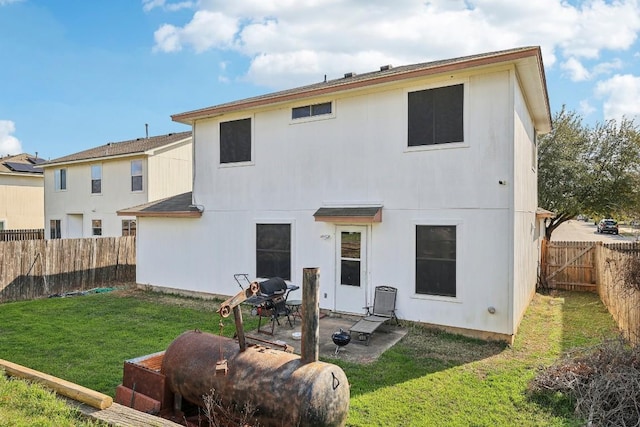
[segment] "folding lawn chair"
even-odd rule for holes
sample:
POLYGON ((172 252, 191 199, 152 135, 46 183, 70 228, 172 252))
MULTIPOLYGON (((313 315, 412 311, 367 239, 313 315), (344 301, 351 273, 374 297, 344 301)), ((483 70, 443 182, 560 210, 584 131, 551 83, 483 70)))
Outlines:
POLYGON ((364 341, 368 346, 371 335, 384 323, 388 320, 394 319, 399 326, 399 323, 395 313, 395 309, 397 288, 388 286, 379 286, 375 288, 374 302, 373 306, 364 307, 367 311, 367 315, 356 323, 350 328, 350 333, 358 333, 358 341, 364 341))

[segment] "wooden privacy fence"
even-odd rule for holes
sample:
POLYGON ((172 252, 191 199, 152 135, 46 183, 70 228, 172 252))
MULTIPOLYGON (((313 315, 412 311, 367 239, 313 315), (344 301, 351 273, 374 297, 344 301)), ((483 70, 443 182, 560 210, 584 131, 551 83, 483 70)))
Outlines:
POLYGON ((597 271, 598 294, 627 339, 634 345, 640 344, 640 290, 636 287, 625 284, 624 275, 625 269, 629 267, 628 261, 633 257, 640 258, 640 243, 636 242, 628 244, 611 244, 597 245, 596 257, 599 261, 597 271))
POLYGON ((596 242, 570 242, 544 241, 543 252, 543 270, 547 286, 552 289, 587 291, 596 292, 597 288, 596 281, 596 257, 595 253, 596 242))
POLYGON ((4 230, 0 231, 0 242, 11 241, 31 240, 44 239, 44 229, 25 229, 21 230, 4 230))
POLYGON ((0 302, 30 299, 73 291, 86 290, 116 282, 135 281, 135 236, 113 237, 77 239, 32 240, 0 242, 0 302))

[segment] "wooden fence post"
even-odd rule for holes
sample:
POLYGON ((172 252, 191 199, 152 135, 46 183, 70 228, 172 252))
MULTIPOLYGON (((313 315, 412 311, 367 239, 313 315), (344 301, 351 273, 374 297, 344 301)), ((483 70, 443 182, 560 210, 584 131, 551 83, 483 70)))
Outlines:
POLYGON ((303 364, 317 362, 319 359, 319 268, 303 268, 302 313, 302 322, 301 333, 302 337, 301 346, 301 360, 303 364))

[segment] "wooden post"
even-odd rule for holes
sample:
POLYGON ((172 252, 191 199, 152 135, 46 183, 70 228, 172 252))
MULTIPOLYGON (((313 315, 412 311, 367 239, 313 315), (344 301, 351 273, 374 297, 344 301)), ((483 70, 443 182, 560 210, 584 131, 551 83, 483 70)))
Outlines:
POLYGON ((243 325, 242 314, 239 306, 234 306, 233 309, 236 331, 238 339, 240 351, 243 352, 246 350, 246 343, 244 330, 243 325))
POLYGON ((319 268, 303 268, 302 310, 301 345, 301 361, 303 364, 317 362, 319 358, 319 268))

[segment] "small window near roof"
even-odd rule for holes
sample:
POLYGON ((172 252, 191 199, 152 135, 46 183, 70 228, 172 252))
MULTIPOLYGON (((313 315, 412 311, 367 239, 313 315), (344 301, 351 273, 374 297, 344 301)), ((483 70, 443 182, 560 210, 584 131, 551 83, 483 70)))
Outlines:
POLYGON ((292 119, 296 119, 316 116, 330 114, 332 113, 332 103, 330 102, 323 103, 310 105, 292 108, 292 119))

